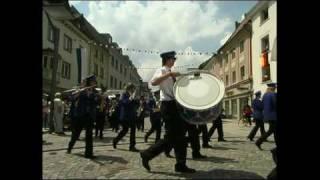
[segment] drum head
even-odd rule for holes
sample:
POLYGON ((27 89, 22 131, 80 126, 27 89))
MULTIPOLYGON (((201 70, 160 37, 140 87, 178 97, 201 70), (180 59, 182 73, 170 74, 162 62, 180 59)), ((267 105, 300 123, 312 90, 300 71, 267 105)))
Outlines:
POLYGON ((199 76, 189 75, 183 76, 177 80, 174 86, 174 93, 175 97, 179 104, 188 109, 199 111, 208 109, 219 104, 222 99, 224 95, 225 89, 223 82, 212 74, 205 72, 201 72, 199 76))

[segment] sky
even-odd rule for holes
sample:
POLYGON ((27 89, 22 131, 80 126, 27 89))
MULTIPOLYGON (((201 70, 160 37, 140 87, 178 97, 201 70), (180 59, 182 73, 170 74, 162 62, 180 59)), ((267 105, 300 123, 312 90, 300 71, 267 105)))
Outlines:
POLYGON ((210 58, 212 53, 216 52, 232 33, 235 29, 235 21, 241 21, 243 14, 249 11, 258 1, 69 1, 69 4, 74 6, 97 30, 100 33, 109 33, 114 41, 123 49, 123 54, 128 56, 138 70, 139 74, 145 82, 149 81, 157 68, 161 67, 161 58, 156 52, 162 52, 174 50, 178 53, 185 53, 182 55, 177 54, 176 71, 185 72, 187 68, 195 68, 210 58), (187 55, 187 53, 195 53, 195 55, 187 55), (142 52, 136 52, 137 49, 142 50, 142 52))

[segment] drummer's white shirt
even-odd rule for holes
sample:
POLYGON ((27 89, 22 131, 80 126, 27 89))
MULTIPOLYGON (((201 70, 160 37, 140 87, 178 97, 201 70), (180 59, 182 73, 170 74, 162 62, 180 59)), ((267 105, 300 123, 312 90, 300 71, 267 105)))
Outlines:
MULTIPOLYGON (((174 100, 174 96, 173 89, 174 82, 171 76, 161 82, 159 85, 160 87, 160 101, 167 101, 174 100)), ((158 69, 157 69, 151 80, 151 82, 156 78, 157 78, 166 73, 170 71, 170 68, 164 66, 158 69)))

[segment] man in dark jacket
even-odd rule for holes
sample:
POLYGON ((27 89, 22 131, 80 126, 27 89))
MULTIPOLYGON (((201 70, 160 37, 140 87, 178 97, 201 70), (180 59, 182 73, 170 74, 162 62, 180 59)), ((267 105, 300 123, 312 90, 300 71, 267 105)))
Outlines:
POLYGON ((135 87, 133 84, 129 83, 126 87, 126 91, 122 95, 119 103, 120 111, 119 121, 123 128, 122 129, 119 133, 116 138, 113 139, 113 146, 116 150, 116 146, 119 141, 125 136, 129 129, 130 127, 130 143, 129 150, 133 152, 139 152, 139 150, 135 148, 136 140, 135 142, 136 118, 137 103, 134 99, 135 93, 135 87))
POLYGON ((252 103, 253 113, 253 117, 255 122, 255 126, 254 127, 251 131, 248 136, 248 139, 250 139, 250 141, 253 141, 253 139, 256 134, 256 133, 260 127, 260 130, 261 136, 266 133, 265 132, 263 117, 263 104, 261 100, 260 101, 261 95, 261 91, 259 91, 255 93, 256 97, 253 101, 252 103))
POLYGON ((256 142, 256 146, 261 150, 261 145, 273 132, 276 144, 278 144, 278 140, 276 131, 277 117, 277 104, 276 102, 277 96, 276 92, 275 94, 276 84, 274 83, 270 83, 266 85, 268 86, 267 91, 264 95, 262 100, 263 104, 263 113, 264 121, 266 121, 269 123, 269 127, 268 131, 259 138, 256 142))
POLYGON ((86 148, 85 146, 85 157, 92 159, 96 157, 93 154, 93 148, 92 133, 95 119, 96 115, 97 95, 97 91, 93 87, 96 86, 96 80, 94 75, 87 78, 86 79, 86 88, 77 94, 74 98, 78 98, 78 101, 76 111, 75 111, 79 119, 79 124, 78 122, 72 134, 72 135, 68 148, 67 153, 71 153, 71 151, 76 141, 79 137, 83 128, 85 128, 86 132, 85 139, 86 148))

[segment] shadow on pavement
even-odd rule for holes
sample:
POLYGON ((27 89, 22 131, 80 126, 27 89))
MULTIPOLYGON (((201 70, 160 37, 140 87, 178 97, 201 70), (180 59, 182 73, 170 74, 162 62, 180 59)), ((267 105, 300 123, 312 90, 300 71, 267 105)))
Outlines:
POLYGON ((114 137, 103 137, 103 139, 98 138, 100 137, 95 138, 94 136, 93 141, 93 142, 97 142, 108 143, 112 142, 112 141, 114 137))
POLYGON ((212 157, 208 157, 203 159, 196 159, 190 158, 186 158, 187 160, 200 161, 209 161, 215 163, 226 163, 226 162, 231 163, 235 163, 239 162, 233 159, 227 158, 225 158, 213 156, 212 157))
POLYGON ((167 175, 171 176, 175 176, 178 178, 180 177, 190 179, 265 179, 265 178, 255 173, 251 172, 244 171, 240 170, 234 170, 216 169, 212 169, 214 170, 206 171, 196 171, 198 172, 192 174, 182 173, 163 172, 157 171, 151 171, 151 173, 167 175))
POLYGON ((217 147, 213 146, 213 147, 209 149, 222 150, 237 150, 237 148, 221 147, 222 146, 217 147))
MULTIPOLYGON (((94 159, 92 159, 90 160, 101 165, 102 165, 106 164, 102 162, 107 162, 111 163, 116 162, 123 164, 128 164, 128 161, 124 159, 121 157, 112 156, 98 155, 94 155, 97 157, 94 159)), ((75 153, 77 154, 73 154, 78 156, 84 158, 85 158, 83 154, 75 153)))

